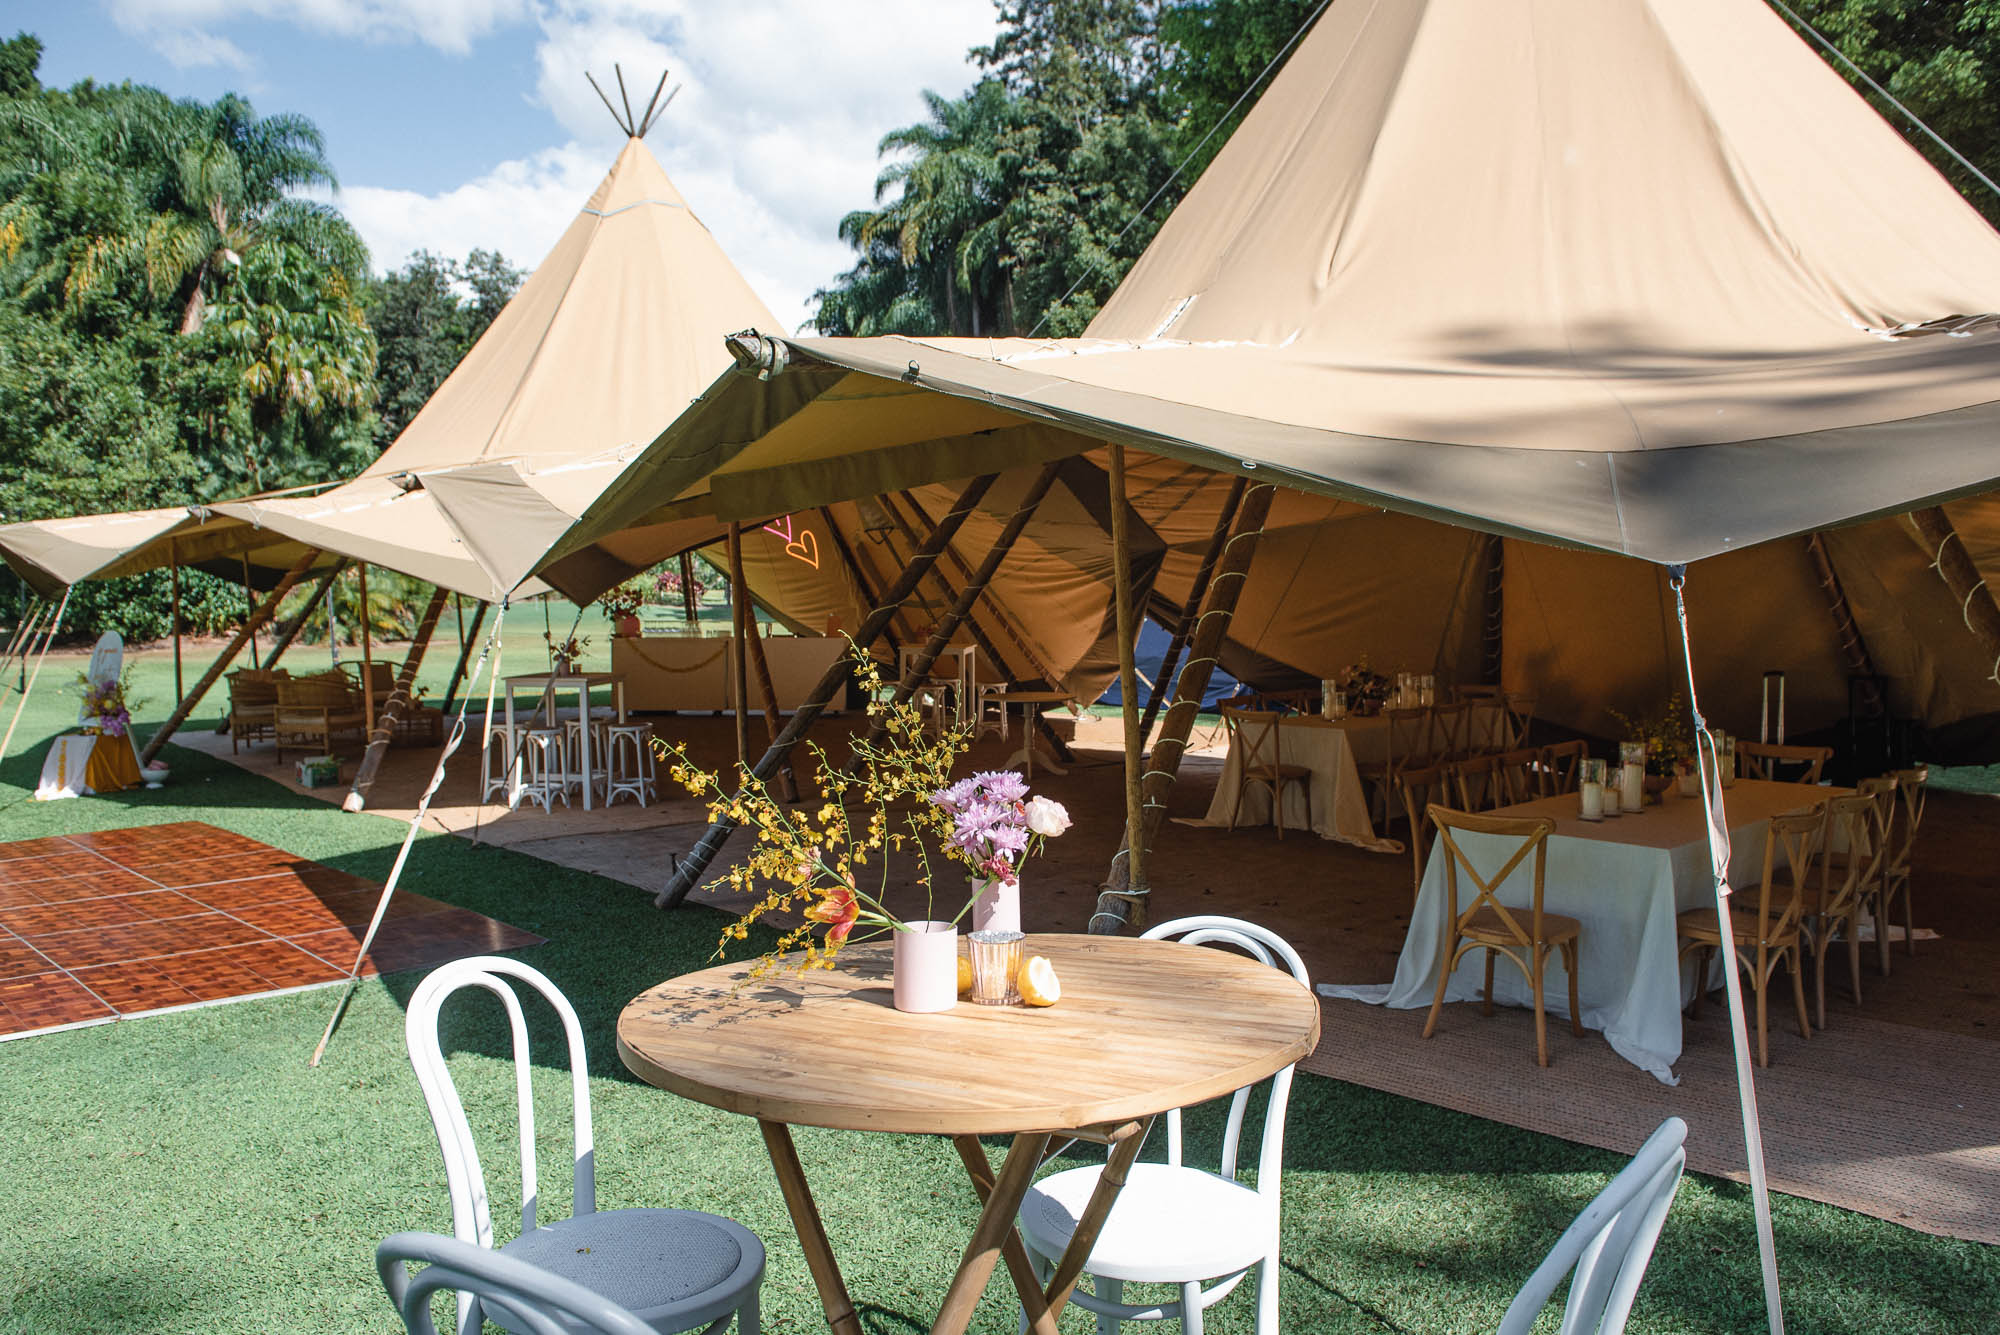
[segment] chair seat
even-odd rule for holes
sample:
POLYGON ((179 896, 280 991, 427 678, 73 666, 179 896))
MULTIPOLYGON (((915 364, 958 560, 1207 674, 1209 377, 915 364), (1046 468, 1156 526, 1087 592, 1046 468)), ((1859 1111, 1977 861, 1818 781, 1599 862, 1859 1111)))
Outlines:
MULTIPOLYGON (((756 1287, 764 1266, 764 1247, 752 1232, 731 1220, 704 1212, 666 1209, 623 1209, 571 1217, 537 1229, 499 1248, 499 1252, 577 1282, 651 1323, 656 1314, 696 1299, 713 1298, 713 1316, 684 1312, 661 1332, 693 1329, 737 1308, 756 1287)), ((510 1315, 488 1305, 487 1317, 509 1331, 529 1328, 509 1322, 510 1315)))
POLYGON ((1247 767, 1244 771, 1244 779, 1265 782, 1280 782, 1310 779, 1312 772, 1310 768, 1305 766, 1284 764, 1247 767))
MULTIPOLYGON (((1255 1264, 1269 1252, 1276 1223, 1268 1200, 1249 1188, 1195 1168, 1144 1163, 1134 1164, 1084 1268, 1091 1275, 1131 1282, 1180 1282, 1229 1276, 1255 1264)), ((1068 1170, 1038 1181, 1026 1195, 1018 1219, 1030 1249, 1052 1259, 1062 1255, 1099 1178, 1100 1169, 1093 1166, 1068 1170)))
MULTIPOLYGON (((1482 908, 1467 916, 1458 929, 1460 936, 1472 940, 1511 946, 1518 944, 1514 933, 1494 909, 1482 908)), ((1581 925, 1578 919, 1545 911, 1542 918, 1543 941, 1557 943, 1578 937, 1581 925)), ((1518 908, 1515 912, 1516 920, 1525 926, 1531 923, 1531 910, 1518 908)))
MULTIPOLYGON (((1754 910, 1731 909, 1731 928, 1734 945, 1753 946, 1761 939, 1771 944, 1788 944, 1798 937, 1797 920, 1780 933, 1781 919, 1776 917, 1761 919, 1754 910)), ((1706 908, 1686 911, 1677 915, 1677 929, 1681 937, 1708 944, 1720 945, 1719 921, 1715 909, 1706 908)))

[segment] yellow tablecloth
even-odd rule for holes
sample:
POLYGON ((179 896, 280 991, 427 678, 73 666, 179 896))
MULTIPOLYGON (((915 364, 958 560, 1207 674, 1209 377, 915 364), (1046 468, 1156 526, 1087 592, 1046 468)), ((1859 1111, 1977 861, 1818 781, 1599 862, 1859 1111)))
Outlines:
POLYGON ((140 786, 143 781, 131 735, 117 736, 85 732, 58 736, 51 744, 35 796, 39 801, 118 791, 140 786))

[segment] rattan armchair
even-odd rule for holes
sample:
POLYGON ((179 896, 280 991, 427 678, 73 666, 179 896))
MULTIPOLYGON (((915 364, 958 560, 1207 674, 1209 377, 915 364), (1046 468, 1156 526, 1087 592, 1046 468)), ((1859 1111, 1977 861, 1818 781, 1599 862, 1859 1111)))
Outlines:
POLYGON ((230 705, 228 726, 233 754, 237 752, 239 743, 247 744, 261 738, 273 738, 279 682, 290 675, 282 669, 268 670, 250 668, 237 670, 228 675, 230 705))
POLYGON ((366 733, 366 716, 358 690, 340 674, 331 673, 280 681, 274 719, 274 736, 280 761, 286 747, 316 749, 316 753, 331 753, 335 737, 351 734, 358 739, 366 733))

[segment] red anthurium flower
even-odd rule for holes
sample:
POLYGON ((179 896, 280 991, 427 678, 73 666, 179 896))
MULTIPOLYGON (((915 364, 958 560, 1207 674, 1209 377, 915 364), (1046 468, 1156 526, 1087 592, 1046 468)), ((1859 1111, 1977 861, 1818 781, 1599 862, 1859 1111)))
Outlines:
POLYGON ((837 886, 818 903, 806 909, 803 915, 812 920, 829 924, 826 940, 836 945, 844 942, 858 918, 859 905, 851 889, 846 886, 837 886))

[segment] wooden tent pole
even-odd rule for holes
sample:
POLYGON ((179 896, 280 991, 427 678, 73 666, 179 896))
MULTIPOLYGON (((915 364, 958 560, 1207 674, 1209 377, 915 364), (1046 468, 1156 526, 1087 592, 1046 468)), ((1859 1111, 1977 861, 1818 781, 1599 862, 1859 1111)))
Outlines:
MULTIPOLYGON (((1057 679, 1051 666, 1045 662, 1017 631, 1003 608, 988 595, 984 600, 996 623, 1032 669, 1051 687, 1057 686, 1057 679)), ((974 618, 968 621, 968 627, 991 658, 999 665, 1006 661, 974 618)), ((961 580, 970 580, 972 572, 954 550, 947 550, 945 560, 957 569, 961 580)), ((911 491, 901 492, 904 500, 927 525, 931 522, 928 514, 911 491)), ((949 588, 949 581, 944 581, 945 587, 949 588)))
MULTIPOLYGON (((246 622, 253 616, 257 606, 247 553, 241 555, 244 589, 246 600, 246 622)), ((249 642, 251 662, 255 663, 259 656, 254 627, 249 642)))
POLYGON ((682 584, 682 596, 686 623, 691 629, 698 625, 699 620, 697 598, 694 586, 693 559, 691 552, 682 552, 679 557, 679 562, 682 584))
POLYGON ((190 693, 182 697, 164 725, 153 733, 139 757, 141 770, 159 753, 165 743, 182 724, 249 639, 254 628, 268 620, 285 594, 303 577, 319 554, 318 549, 308 549, 253 612, 215 661, 198 680, 190 693))
MULTIPOLYGON (((1031 484, 980 565, 912 660, 897 686, 893 704, 900 705, 907 701, 927 675, 962 623, 969 623, 970 611, 1004 561, 1060 473, 1064 460, 1049 462, 1031 484)), ((878 745, 887 734, 886 719, 878 718, 871 726, 866 739, 869 746, 878 745)))
MULTIPOLYGON (((1007 659, 974 616, 969 613, 962 622, 980 649, 1010 683, 1021 680, 1012 670, 1007 659)), ((1029 666, 1051 687, 1057 686, 1058 677, 1025 643, 993 602, 988 599, 998 622, 1021 651, 1029 666)), ((1049 745, 1062 764, 1074 763, 1075 756, 1043 712, 1037 710, 1034 721, 1036 731, 1049 745)), ((884 509, 914 541, 914 533, 887 495, 880 498, 884 509)), ((940 572, 934 578, 950 602, 956 602, 960 592, 940 572)), ((974 572, 959 559, 955 551, 947 549, 944 559, 956 565, 966 580, 973 580, 974 572)), ((911 493, 904 491, 902 498, 927 525, 933 521, 911 493)))
POLYGON ((1222 508, 1208 548, 1197 571, 1154 684, 1141 725, 1141 739, 1149 737, 1195 624, 1196 619, 1249 480, 1239 475, 1233 479, 1222 508))
POLYGON ((261 664, 264 670, 275 668, 280 658, 301 632, 310 616, 327 594, 333 580, 346 564, 344 560, 338 564, 318 583, 297 615, 280 629, 273 647, 261 664))
POLYGON ((739 765, 749 765, 748 684, 748 649, 745 624, 748 601, 745 591, 742 560, 740 523, 731 522, 728 527, 727 545, 732 622, 732 661, 731 682, 739 765))
MULTIPOLYGON (((1149 845, 1165 818, 1168 799, 1194 723, 1277 490, 1276 484, 1256 482, 1247 490, 1232 533, 1210 586, 1207 602, 1197 621, 1186 667, 1182 670, 1159 737, 1153 746, 1142 789, 1143 811, 1139 828, 1126 830, 1126 843, 1149 845)), ((1096 934, 1114 934, 1141 913, 1148 888, 1133 886, 1126 857, 1115 856, 1087 930, 1096 934)))
POLYGON ((1911 512, 1909 516, 1933 554, 1932 566, 1961 604, 1962 619, 1985 653, 1993 656, 1994 665, 1988 676, 2000 683, 2000 605, 1964 546, 1964 542, 1940 506, 1911 512))
POLYGON ((175 540, 168 538, 171 579, 171 628, 173 648, 175 695, 178 701, 184 694, 181 607, 181 575, 175 540))
POLYGON ((358 566, 358 608, 363 656, 362 691, 364 698, 364 715, 366 731, 372 736, 375 725, 375 709, 372 687, 372 669, 371 622, 367 585, 367 563, 358 566))
MULTIPOLYGON (((925 544, 916 554, 852 638, 857 652, 866 652, 902 601, 909 597, 939 553, 996 480, 991 474, 972 480, 925 544)), ((830 667, 748 775, 750 780, 766 783, 793 746, 806 733, 835 694, 846 683, 852 670, 850 662, 844 659, 830 667)), ((705 873, 708 866, 736 826, 725 819, 712 822, 685 858, 676 860, 671 878, 655 902, 662 908, 676 908, 705 873)))
POLYGON ((1816 532, 1807 537, 1807 547, 1824 593, 1847 672, 1868 682, 1869 705, 1886 710, 1886 701, 1878 699, 1875 686, 1876 670, 1821 534, 1816 532))
POLYGON ((18 655, 20 659, 21 685, 25 689, 27 648, 32 643, 42 620, 51 605, 37 595, 31 601, 26 615, 18 620, 7 647, 4 663, 12 664, 18 655))
POLYGON ((415 678, 448 596, 447 590, 440 587, 435 589, 417 628, 393 689, 371 730, 369 742, 357 770, 349 793, 343 802, 343 811, 356 812, 364 809, 368 793, 385 758, 397 724, 408 710, 413 698, 415 678))
MULTIPOLYGON (((1143 735, 1140 725, 1135 654, 1138 629, 1132 595, 1132 568, 1127 510, 1124 446, 1114 441, 1109 445, 1111 522, 1114 557, 1115 604, 1124 741, 1124 774, 1126 830, 1143 830, 1143 735)), ((1128 838, 1126 866, 1129 887, 1143 895, 1149 888, 1146 864, 1146 837, 1128 838)))
MULTIPOLYGON (((763 636, 757 633, 754 618, 754 596, 748 591, 747 578, 741 583, 750 631, 746 640, 751 667, 754 671, 758 685, 766 728, 767 741, 776 741, 780 731, 780 712, 763 636)), ((798 801, 798 789, 795 776, 789 764, 781 764, 777 774, 781 800, 788 803, 798 801)), ((740 535, 738 539, 737 559, 740 567, 740 535)))
POLYGON ((1482 606, 1482 677, 1484 681, 1504 685, 1505 662, 1504 649, 1505 539, 1498 535, 1488 535, 1489 550, 1486 571, 1486 585, 1482 606))
POLYGON ((53 641, 54 635, 58 632, 74 587, 73 583, 65 587, 63 597, 42 629, 39 651, 34 651, 32 643, 24 648, 23 668, 25 673, 19 698, 4 735, 0 737, 0 760, 4 760, 19 722, 53 641), (26 655, 32 652, 36 659, 32 672, 26 672, 26 655))
MULTIPOLYGON (((879 602, 872 579, 865 573, 855 552, 840 531, 830 506, 821 506, 819 511, 827 526, 831 542, 862 597, 869 606, 878 606, 879 602)), ((882 636, 892 654, 899 654, 901 646, 886 627, 882 636)))
POLYGON ((490 602, 481 599, 477 604, 469 633, 463 629, 461 608, 461 651, 450 678, 442 709, 448 713, 456 699, 456 692, 463 682, 471 650, 477 642, 490 602))

